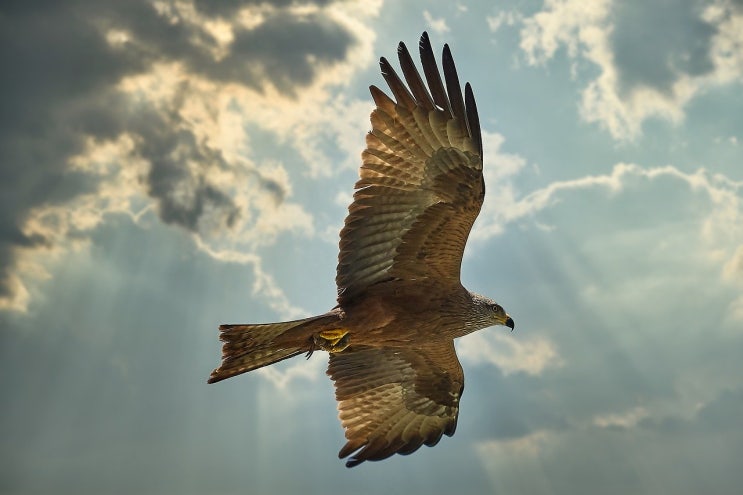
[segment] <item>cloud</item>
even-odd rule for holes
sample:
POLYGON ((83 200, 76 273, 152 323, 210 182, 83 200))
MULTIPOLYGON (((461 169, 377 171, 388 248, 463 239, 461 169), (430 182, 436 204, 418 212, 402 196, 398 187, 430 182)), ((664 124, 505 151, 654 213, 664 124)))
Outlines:
POLYGON ((683 74, 694 77, 707 75, 715 69, 711 59, 711 42, 715 33, 715 27, 700 16, 700 11, 696 8, 697 2, 682 1, 671 4, 660 5, 656 8, 647 8, 646 4, 621 3, 614 6, 614 14, 617 20, 609 39, 619 77, 618 86, 620 94, 624 94, 636 87, 646 87, 661 93, 671 90, 676 80, 683 74), (662 25, 666 29, 658 29, 662 25))
MULTIPOLYGON (((740 410, 737 381, 740 333, 741 307, 739 267, 743 219, 743 183, 704 167, 690 172, 673 165, 644 166, 634 163, 616 163, 605 172, 552 181, 533 189, 521 190, 531 164, 511 159, 512 166, 495 167, 496 182, 487 189, 510 199, 482 212, 478 243, 507 230, 510 235, 497 238, 497 244, 511 242, 517 232, 526 235, 525 253, 489 252, 493 278, 506 272, 512 302, 506 306, 533 329, 545 329, 550 338, 540 351, 517 330, 513 335, 530 353, 513 360, 513 365, 527 367, 531 356, 541 356, 537 363, 552 362, 551 366, 534 366, 538 373, 512 372, 497 385, 499 399, 492 399, 498 419, 477 446, 484 470, 490 474, 494 489, 505 492, 554 493, 594 492, 597 480, 622 479, 625 493, 628 480, 636 479, 638 489, 681 464, 699 466, 699 452, 723 452, 723 460, 740 453, 739 436, 728 426, 740 410), (551 421, 513 421, 535 410, 551 412, 551 421), (528 256, 519 275, 528 281, 515 283, 507 267, 528 256), (637 470, 635 463, 622 460, 639 458, 656 459, 652 468, 637 470), (587 466, 601 471, 595 479, 574 478, 587 466), (539 312, 529 307, 541 299, 539 312), (509 436, 498 434, 511 424, 509 436), (538 227, 547 224, 552 228, 546 233, 538 227)), ((476 340, 462 352, 463 359, 496 364, 487 383, 509 373, 498 353, 519 356, 509 342, 486 342, 487 333, 467 337, 476 340)), ((503 142, 492 141, 496 156, 503 142)), ((696 478, 692 474, 679 486, 685 486, 696 478)))
POLYGON ((735 389, 725 389, 711 400, 704 404, 699 408, 698 413, 692 420, 698 423, 698 427, 705 429, 713 429, 717 431, 728 432, 739 432, 740 420, 743 414, 743 388, 737 388, 735 389))
POLYGON ((520 372, 530 375, 539 375, 547 369, 561 366, 561 360, 554 344, 549 340, 543 337, 533 338, 516 337, 509 335, 479 332, 457 342, 457 351, 462 359, 475 363, 490 363, 500 368, 505 375, 520 372))
POLYGON ((515 456, 519 458, 533 458, 538 457, 545 445, 550 439, 550 433, 544 430, 540 430, 521 437, 483 441, 477 445, 481 456, 489 459, 500 458, 509 462, 513 462, 515 456))
POLYGON ((496 171, 498 161, 502 160, 507 165, 502 165, 500 172, 495 172, 490 180, 486 175, 486 181, 492 180, 497 193, 490 196, 499 196, 498 202, 483 208, 483 218, 475 233, 475 238, 483 239, 501 233, 508 223, 534 217, 537 213, 557 204, 563 195, 582 190, 602 189, 614 195, 635 187, 636 179, 649 180, 670 179, 681 182, 691 191, 705 194, 711 205, 701 227, 701 235, 711 245, 721 240, 728 245, 735 242, 742 234, 743 202, 741 198, 743 182, 735 181, 721 174, 713 174, 702 167, 693 173, 688 173, 670 165, 646 168, 632 163, 616 163, 609 174, 589 175, 573 179, 556 181, 518 197, 518 193, 511 182, 511 177, 525 165, 520 157, 506 155, 499 158, 496 152, 496 171))
MULTIPOLYGON (((538 188, 521 192, 525 172, 535 170, 520 156, 502 152, 503 137, 497 134, 484 132, 486 155, 493 164, 485 175, 487 195, 480 215, 471 235, 472 244, 481 250, 487 240, 515 227, 548 232, 556 239, 590 229, 590 238, 596 246, 592 254, 602 258, 620 246, 645 258, 653 253, 659 255, 658 262, 697 263, 713 271, 715 282, 726 288, 723 297, 729 297, 728 289, 737 290, 741 289, 741 253, 740 240, 743 236, 743 183, 704 168, 686 172, 672 165, 644 167, 634 163, 616 163, 609 172, 555 181, 538 188), (648 233, 664 232, 662 242, 648 233), (689 246, 685 255, 677 250, 679 245, 689 246), (566 216, 558 213, 565 204, 566 216)), ((626 280, 634 286, 625 288, 600 301, 592 300, 592 304, 612 308, 611 297, 616 297, 628 304, 643 303, 640 295, 652 293, 662 281, 650 274, 657 271, 648 265, 649 272, 638 273, 644 282, 626 280)), ((723 318, 733 321, 741 320, 740 302, 731 300, 723 318)), ((608 293, 589 283, 585 289, 585 295, 608 293)))
POLYGON ((728 308, 728 313, 729 317, 736 325, 740 325, 743 321, 743 294, 736 299, 731 302, 728 308))
POLYGON ((545 65, 563 47, 576 65, 573 70, 584 70, 590 74, 596 66, 600 72, 583 88, 580 110, 585 121, 599 123, 617 140, 632 140, 641 134, 643 122, 655 116, 678 124, 684 117, 686 104, 706 89, 734 83, 743 76, 742 37, 743 12, 735 3, 723 0, 706 3, 703 8, 695 1, 649 3, 643 2, 612 2, 608 0, 593 2, 588 6, 578 0, 548 0, 541 11, 524 19, 521 34, 521 47, 530 65, 545 65))
POLYGON ((731 301, 727 309, 727 316, 739 329, 743 320, 743 244, 740 244, 724 265, 722 271, 723 277, 731 283, 735 285, 741 290, 742 294, 738 297, 731 301))
POLYGON ((515 10, 510 10, 508 11, 500 11, 495 15, 486 17, 488 28, 491 32, 496 33, 502 26, 512 26, 523 23, 523 15, 519 12, 515 10))
POLYGON ((736 476, 735 461, 741 452, 740 416, 743 409, 743 392, 738 388, 723 390, 710 401, 700 406, 691 417, 654 415, 642 407, 633 408, 622 414, 594 418, 589 422, 573 421, 563 430, 539 429, 513 438, 489 439, 478 442, 477 451, 483 467, 489 474, 494 490, 512 493, 592 493, 599 489, 603 493, 624 493, 628 490, 639 493, 654 493, 670 487, 680 493, 696 493, 703 487, 734 493, 741 476, 736 476), (708 463, 710 452, 715 452, 715 463, 708 463), (679 465, 689 469, 678 470, 679 465))
POLYGON ((154 215, 157 221, 186 230, 215 251, 271 244, 282 231, 312 235, 312 217, 292 199, 292 180, 284 163, 257 157, 252 129, 267 133, 279 141, 297 136, 289 143, 315 177, 329 173, 331 161, 311 138, 322 127, 328 137, 341 143, 343 154, 353 148, 343 137, 348 129, 360 126, 361 103, 330 98, 328 88, 346 84, 351 74, 370 63, 373 37, 362 21, 377 12, 379 3, 317 1, 299 5, 293 2, 183 2, 169 3, 138 0, 130 2, 49 2, 43 12, 20 3, 3 9, 0 62, 12 69, 0 84, 3 98, 0 122, 0 193, 0 308, 24 311, 32 299, 31 280, 50 274, 44 267, 62 251, 81 246, 110 214, 124 214, 141 223, 154 215), (321 115, 313 125, 307 115, 321 115))
POLYGON ((571 57, 579 56, 584 43, 596 38, 595 29, 606 20, 610 12, 611 0, 602 0, 585 5, 573 0, 545 0, 543 9, 530 17, 524 18, 520 45, 531 65, 543 64, 552 58, 560 47, 564 45, 571 57))
POLYGON ((472 235, 472 239, 476 241, 488 238, 503 232, 506 224, 514 218, 507 214, 504 218, 504 212, 513 212, 512 205, 517 201, 516 197, 517 193, 511 180, 526 166, 526 160, 521 156, 501 151, 505 138, 499 134, 483 130, 482 134, 483 146, 483 153, 488 163, 487 169, 484 175, 487 194, 484 201, 479 221, 474 224, 472 235))
POLYGON ((728 260, 723 269, 724 275, 730 279, 739 280, 743 279, 743 245, 740 245, 735 252, 732 257, 728 260))
POLYGON ((635 427, 639 422, 649 416, 649 412, 643 406, 639 406, 620 414, 612 414, 598 415, 593 418, 592 424, 600 428, 607 428, 626 429, 635 427))
POLYGON ((319 353, 307 360, 299 359, 294 359, 287 365, 272 366, 259 369, 257 373, 270 382, 282 392, 288 392, 288 387, 293 387, 292 393, 285 393, 281 396, 288 399, 294 396, 295 387, 303 387, 307 384, 302 382, 315 382, 321 379, 327 379, 324 372, 327 361, 324 351, 319 353))
POLYGON ((227 248, 223 249, 215 248, 205 242, 198 236, 194 236, 194 241, 197 247, 211 257, 224 263, 231 263, 253 267, 253 284, 251 292, 254 297, 264 299, 270 308, 283 319, 290 320, 308 316, 308 312, 303 308, 293 305, 271 275, 264 270, 261 257, 254 253, 245 252, 227 248))
POLYGON ((424 10, 423 13, 424 20, 431 30, 439 34, 448 33, 450 30, 444 18, 435 18, 428 10, 424 10))

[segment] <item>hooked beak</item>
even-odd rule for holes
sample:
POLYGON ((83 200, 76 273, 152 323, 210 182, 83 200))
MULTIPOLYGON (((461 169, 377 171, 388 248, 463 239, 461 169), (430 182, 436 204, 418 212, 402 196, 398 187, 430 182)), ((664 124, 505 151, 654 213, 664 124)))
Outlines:
POLYGON ((512 331, 514 330, 515 324, 513 319, 509 316, 508 316, 505 323, 505 326, 509 327, 511 330, 512 331))

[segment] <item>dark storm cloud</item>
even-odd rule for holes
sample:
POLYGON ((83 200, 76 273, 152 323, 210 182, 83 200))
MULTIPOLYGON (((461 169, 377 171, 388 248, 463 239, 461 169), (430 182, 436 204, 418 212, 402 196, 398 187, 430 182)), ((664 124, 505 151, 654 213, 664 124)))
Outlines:
MULTIPOLYGON (((115 16, 97 21, 98 25, 125 30, 133 34, 130 50, 138 55, 153 59, 177 60, 183 62, 191 71, 212 79, 241 83, 259 89, 269 82, 290 95, 295 87, 312 83, 317 69, 310 59, 320 64, 341 61, 354 40, 350 32, 321 12, 297 13, 280 9, 284 3, 270 3, 276 9, 263 13, 264 20, 261 24, 250 30, 234 25, 234 39, 225 57, 215 59, 211 51, 220 47, 218 42, 203 26, 191 24, 180 18, 176 10, 164 16, 157 14, 149 3, 142 0, 133 7, 120 8, 116 3, 115 16)), ((238 8, 236 1, 223 5, 219 2, 212 2, 213 7, 200 9, 230 18, 238 8)), ((239 6, 256 4, 248 0, 239 6)), ((323 0, 319 4, 331 3, 323 0)))
POLYGON ((0 212, 0 295, 8 295, 8 278, 13 265, 15 249, 44 245, 48 240, 23 233, 23 222, 31 208, 72 197, 86 190, 89 185, 81 176, 64 173, 64 165, 67 158, 81 151, 85 132, 96 128, 111 132, 110 125, 97 126, 96 121, 105 122, 100 116, 115 109, 101 105, 111 85, 125 74, 139 70, 142 63, 124 54, 111 51, 93 25, 74 13, 73 9, 56 2, 34 8, 31 1, 3 5, 0 17, 0 61, 4 74, 0 81, 0 192, 2 204, 0 212))
POLYGON ((620 76, 621 91, 628 91, 638 86, 647 86, 662 92, 670 92, 673 84, 681 74, 699 76, 711 72, 714 68, 710 55, 710 44, 717 28, 700 18, 705 3, 695 0, 647 2, 634 0, 627 2, 617 2, 615 6, 616 21, 610 38, 616 63, 620 76))
POLYGON ((343 59, 349 46, 353 41, 350 33, 320 13, 299 17, 277 15, 271 16, 259 27, 250 31, 242 30, 237 32, 230 55, 213 67, 213 73, 224 79, 240 81, 257 79, 258 84, 263 84, 262 75, 282 92, 291 94, 296 86, 307 84, 314 78, 316 69, 315 63, 324 64, 343 59), (316 58, 314 62, 307 56, 311 54, 316 58), (276 52, 282 54, 280 58, 275 56, 276 52))
POLYGON ((288 192, 284 185, 275 180, 270 178, 263 177, 257 176, 258 180, 263 190, 269 193, 277 204, 282 202, 286 199, 288 192))
MULTIPOLYGON (((267 0, 223 0, 219 1, 209 0, 195 0, 194 4, 197 10, 210 16, 216 16, 228 18, 235 14, 242 8, 248 5, 258 6, 268 4, 267 0)), ((274 7, 285 7, 293 5, 306 5, 310 3, 313 5, 326 5, 334 2, 331 0, 318 0, 311 2, 298 2, 295 0, 271 0, 270 5, 274 7)))
POLYGON ((138 115, 130 127, 141 137, 145 137, 137 150, 138 155, 150 164, 148 174, 140 179, 144 184, 146 192, 156 201, 160 218, 166 223, 178 225, 192 231, 198 231, 200 221, 209 207, 218 211, 221 222, 228 227, 232 226, 241 213, 231 198, 207 181, 206 174, 210 167, 226 168, 226 164, 220 152, 198 141, 197 137, 185 127, 183 120, 175 110, 181 105, 178 98, 171 111, 149 112, 138 115), (194 170, 184 164, 184 158, 197 163, 203 170, 194 170))
MULTIPOLYGON (((149 1, 139 0, 123 2, 82 0, 65 2, 4 2, 0 8, 0 63, 4 71, 0 83, 0 280, 0 297, 11 297, 9 281, 19 249, 47 246, 50 240, 24 232, 24 224, 32 208, 63 203, 85 192, 95 191, 97 181, 84 173, 71 173, 65 167, 69 158, 82 152, 87 139, 108 140, 126 134, 136 137, 134 155, 150 161, 150 171, 142 178, 144 190, 156 200, 162 220, 194 231, 205 211, 221 211, 220 218, 228 228, 236 220, 239 211, 229 197, 200 173, 184 168, 185 160, 218 164, 224 161, 219 152, 199 142, 173 108, 133 107, 115 88, 123 77, 145 72, 157 61, 176 61, 203 77, 219 81, 229 80, 261 89, 269 79, 281 91, 291 95, 296 86, 311 84, 317 72, 312 60, 329 63, 343 59, 353 38, 343 27, 318 14, 300 15, 278 9, 267 15, 265 23, 251 32, 236 27, 234 44, 220 61, 213 58, 212 51, 219 44, 203 27, 179 18, 177 10, 161 15, 149 1), (128 34, 128 41, 116 47, 106 41, 106 32, 114 29, 128 34), (178 148, 178 160, 171 152, 178 148)), ((231 17, 242 6, 257 2, 197 2, 197 10, 210 16, 231 17)), ((258 180, 277 200, 286 196, 279 184, 258 180)))

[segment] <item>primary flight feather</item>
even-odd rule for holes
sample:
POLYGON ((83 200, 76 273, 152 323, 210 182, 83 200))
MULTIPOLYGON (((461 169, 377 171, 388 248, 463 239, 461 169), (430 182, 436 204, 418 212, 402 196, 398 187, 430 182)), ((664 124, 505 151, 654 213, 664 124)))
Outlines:
POLYGON ((460 268, 467 237, 483 203, 484 193, 481 129, 471 86, 466 83, 463 95, 449 46, 443 46, 443 81, 427 33, 422 33, 419 46, 423 77, 418 71, 405 45, 401 42, 397 50, 404 82, 385 58, 380 59, 381 72, 391 91, 391 97, 375 86, 369 87, 375 103, 355 193, 341 233, 336 282, 338 290, 337 306, 323 315, 289 322, 219 326, 223 349, 222 363, 208 379, 212 383, 301 354, 323 349, 331 354, 327 373, 334 382, 340 418, 348 441, 338 454, 350 468, 368 460, 380 460, 395 454, 410 454, 423 445, 434 446, 443 434, 454 435, 465 378, 456 354, 453 339, 493 325, 515 326, 510 316, 494 301, 466 290, 460 283, 460 268))

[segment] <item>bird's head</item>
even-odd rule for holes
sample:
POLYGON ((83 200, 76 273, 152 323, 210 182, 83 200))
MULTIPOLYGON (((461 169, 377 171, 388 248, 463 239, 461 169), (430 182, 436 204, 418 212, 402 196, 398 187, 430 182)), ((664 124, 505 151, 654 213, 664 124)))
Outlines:
POLYGON ((514 321, 499 304, 492 300, 483 296, 476 294, 472 294, 473 298, 473 301, 478 308, 478 312, 479 314, 486 324, 486 326, 499 325, 505 325, 513 331, 515 325, 514 321))

